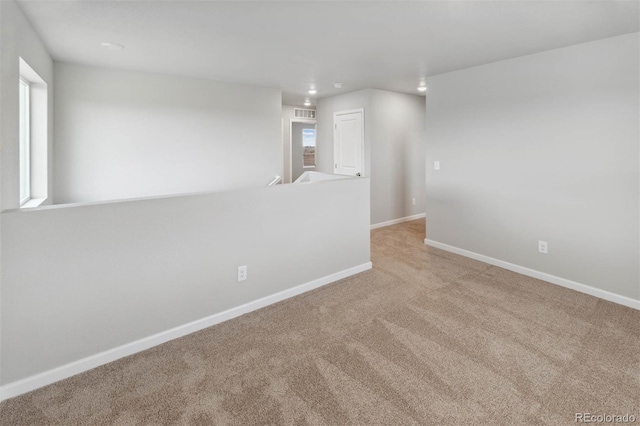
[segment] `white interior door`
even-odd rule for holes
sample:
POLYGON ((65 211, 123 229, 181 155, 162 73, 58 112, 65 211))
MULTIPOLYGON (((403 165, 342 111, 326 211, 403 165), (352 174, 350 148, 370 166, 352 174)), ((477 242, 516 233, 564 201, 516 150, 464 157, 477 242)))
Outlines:
POLYGON ((353 110, 334 113, 334 173, 338 174, 356 176, 364 176, 364 109, 353 110))

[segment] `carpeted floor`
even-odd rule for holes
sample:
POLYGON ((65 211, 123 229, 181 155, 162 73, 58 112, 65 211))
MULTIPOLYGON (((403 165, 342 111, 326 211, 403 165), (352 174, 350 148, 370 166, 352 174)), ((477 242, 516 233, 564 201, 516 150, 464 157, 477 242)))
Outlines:
POLYGON ((372 270, 7 401, 0 405, 0 425, 88 424, 299 425, 449 425, 575 424, 575 413, 610 414, 632 414, 639 418, 640 380, 640 312, 423 245, 424 221, 420 220, 372 231, 372 270))

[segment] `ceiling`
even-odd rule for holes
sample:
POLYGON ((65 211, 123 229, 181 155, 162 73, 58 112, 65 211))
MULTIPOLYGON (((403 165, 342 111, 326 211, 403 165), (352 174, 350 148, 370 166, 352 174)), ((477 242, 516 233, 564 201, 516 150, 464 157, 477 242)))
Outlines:
POLYGON ((415 94, 420 79, 428 76, 594 40, 639 31, 639 1, 461 1, 385 2, 363 1, 346 2, 200 1, 45 1, 19 0, 19 4, 42 37, 55 60, 105 67, 211 79, 282 89, 284 104, 301 105, 306 96, 314 99, 365 88, 376 88, 415 94), (124 51, 116 52, 101 48, 100 42, 113 42, 125 45, 124 51), (317 86, 317 96, 306 95, 310 85, 317 86), (340 90, 331 85, 335 82, 344 83, 340 90))

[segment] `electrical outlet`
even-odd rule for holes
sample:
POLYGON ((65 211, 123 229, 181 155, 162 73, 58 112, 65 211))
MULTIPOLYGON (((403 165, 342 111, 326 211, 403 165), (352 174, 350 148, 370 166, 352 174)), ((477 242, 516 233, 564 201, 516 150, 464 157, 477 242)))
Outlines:
POLYGON ((247 279, 247 266, 245 265, 243 266, 239 266, 238 269, 238 282, 243 281, 247 279))
POLYGON ((546 254, 548 254, 548 243, 545 241, 538 241, 538 249, 539 253, 546 254))
POLYGON ((440 170, 440 161, 434 161, 433 164, 434 166, 434 170, 440 170))
POLYGON ((416 198, 412 198, 412 205, 415 206, 416 204, 416 198))

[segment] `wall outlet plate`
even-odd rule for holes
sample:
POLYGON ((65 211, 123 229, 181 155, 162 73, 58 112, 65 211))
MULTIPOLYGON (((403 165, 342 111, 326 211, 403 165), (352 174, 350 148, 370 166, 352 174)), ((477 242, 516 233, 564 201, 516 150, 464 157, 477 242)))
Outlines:
POLYGON ((546 254, 548 254, 548 243, 545 241, 538 241, 538 249, 539 253, 546 254))
POLYGON ((237 277, 238 282, 245 281, 247 278, 247 266, 245 265, 243 266, 239 266, 238 269, 238 279, 237 277))

